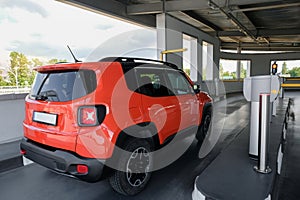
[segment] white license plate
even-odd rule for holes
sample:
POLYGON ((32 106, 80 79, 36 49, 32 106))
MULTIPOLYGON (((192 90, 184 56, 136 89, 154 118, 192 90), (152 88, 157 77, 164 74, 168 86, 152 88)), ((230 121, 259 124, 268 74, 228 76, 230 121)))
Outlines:
POLYGON ((57 124, 57 115, 55 114, 46 113, 42 112, 35 112, 37 111, 33 112, 33 121, 37 122, 51 125, 56 126, 57 124))

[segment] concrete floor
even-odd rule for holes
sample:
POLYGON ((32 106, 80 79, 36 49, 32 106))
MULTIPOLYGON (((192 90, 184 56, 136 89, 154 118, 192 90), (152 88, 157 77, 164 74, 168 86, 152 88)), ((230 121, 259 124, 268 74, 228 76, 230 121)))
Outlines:
POLYGON ((198 200, 203 199, 203 196, 210 197, 209 199, 228 200, 262 200, 267 198, 271 193, 273 198, 273 187, 276 180, 278 147, 280 146, 283 131, 283 127, 289 100, 287 99, 280 99, 278 104, 276 117, 272 116, 272 122, 270 125, 270 129, 268 161, 268 166, 273 170, 267 174, 258 173, 254 170, 254 166, 258 166, 258 162, 249 158, 249 139, 250 127, 248 126, 240 132, 233 142, 228 145, 217 157, 197 178, 195 182, 195 190, 193 193, 193 199, 198 200))
MULTIPOLYGON (((58 199, 68 200, 103 199, 107 200, 114 199, 154 199, 152 200, 167 199, 174 200, 191 199, 191 195, 193 190, 195 177, 201 173, 232 140, 249 124, 249 104, 243 99, 242 95, 234 95, 227 98, 225 102, 219 102, 214 111, 215 116, 226 117, 222 124, 222 132, 216 145, 210 153, 205 158, 199 159, 199 147, 195 140, 188 150, 176 161, 170 165, 160 170, 153 173, 150 181, 146 189, 141 193, 133 197, 125 197, 115 193, 106 180, 101 181, 97 183, 87 183, 68 177, 57 174, 47 169, 36 164, 29 165, 12 170, 0 173, 0 200, 12 200, 16 199, 25 200, 49 200, 58 199)), ((281 175, 279 181, 278 200, 296 200, 300 199, 300 193, 299 189, 300 179, 300 106, 300 93, 286 93, 286 97, 295 97, 295 104, 294 109, 296 120, 289 123, 288 129, 286 151, 281 175)))
POLYGON ((104 199, 108 200, 113 199, 165 199, 175 200, 178 199, 191 199, 191 196, 194 184, 195 177, 200 174, 228 143, 233 140, 236 134, 248 125, 249 113, 249 104, 244 100, 242 94, 232 96, 224 101, 218 103, 214 115, 222 117, 226 116, 226 119, 222 125, 222 130, 218 143, 210 153, 204 159, 199 159, 198 155, 199 151, 199 147, 195 140, 188 150, 176 161, 170 165, 160 170, 153 173, 150 181, 146 189, 141 193, 134 197, 125 197, 115 193, 106 180, 101 181, 97 183, 87 183, 68 177, 57 174, 47 169, 36 164, 29 165, 6 172, 0 173, 0 200, 7 200, 17 199, 24 200, 51 200, 55 199, 72 200, 81 199, 79 200, 90 199, 104 199), (232 123, 236 121, 240 121, 240 123, 232 123))

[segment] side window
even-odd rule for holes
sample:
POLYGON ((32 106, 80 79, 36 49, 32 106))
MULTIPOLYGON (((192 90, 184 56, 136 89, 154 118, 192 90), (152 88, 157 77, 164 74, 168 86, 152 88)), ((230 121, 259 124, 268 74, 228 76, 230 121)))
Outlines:
POLYGON ((170 82, 172 88, 172 92, 176 95, 192 94, 193 92, 192 88, 190 84, 186 78, 179 72, 177 71, 173 71, 167 70, 167 76, 170 82))
POLYGON ((169 96, 170 95, 169 90, 166 86, 166 84, 163 73, 165 71, 158 69, 145 69, 138 68, 136 71, 138 86, 139 86, 137 92, 139 92, 145 95, 155 97, 169 96))

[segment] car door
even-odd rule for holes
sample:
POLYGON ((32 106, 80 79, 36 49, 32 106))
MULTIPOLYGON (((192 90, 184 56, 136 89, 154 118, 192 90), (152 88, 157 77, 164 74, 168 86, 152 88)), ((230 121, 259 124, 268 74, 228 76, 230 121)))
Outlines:
POLYGON ((178 132, 178 124, 180 124, 180 116, 178 116, 180 113, 178 109, 179 102, 175 95, 173 95, 167 85, 164 73, 165 73, 165 70, 156 67, 142 67, 136 67, 136 76, 138 84, 138 92, 142 94, 142 102, 144 113, 145 119, 152 122, 156 125, 157 130, 159 134, 160 141, 161 143, 167 138, 177 132, 178 132))
POLYGON ((175 94, 176 97, 178 102, 178 106, 177 110, 179 110, 180 115, 180 121, 179 130, 181 130, 197 125, 197 124, 199 120, 199 101, 194 91, 193 90, 192 86, 185 76, 182 71, 168 69, 166 72, 167 80, 170 84, 171 91, 175 94))

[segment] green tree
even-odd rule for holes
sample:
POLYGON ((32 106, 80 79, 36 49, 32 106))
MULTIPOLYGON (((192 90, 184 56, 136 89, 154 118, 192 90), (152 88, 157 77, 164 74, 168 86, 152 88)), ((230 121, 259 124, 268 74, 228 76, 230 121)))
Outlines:
POLYGON ((33 69, 40 66, 43 66, 44 65, 43 61, 42 61, 37 58, 33 58, 30 63, 31 63, 31 67, 29 76, 28 77, 28 81, 29 85, 32 85, 33 82, 36 74, 36 71, 33 69))
POLYGON ((30 75, 30 71, 29 66, 30 62, 24 54, 20 53, 14 51, 10 53, 10 65, 8 69, 8 73, 9 77, 10 85, 19 86, 24 86, 29 85, 28 78, 29 73, 30 75))
POLYGON ((32 67, 36 67, 41 66, 44 64, 42 61, 37 58, 33 58, 31 61, 32 65, 32 67))
POLYGON ((190 69, 186 68, 184 68, 184 72, 190 77, 190 69))
MULTIPOLYGON (((43 61, 39 60, 38 58, 34 58, 30 60, 22 53, 16 52, 15 51, 10 53, 10 65, 8 69, 9 85, 14 86, 31 86, 34 80, 37 71, 33 70, 36 67, 44 65, 43 61)), ((47 64, 54 64, 60 62, 66 62, 66 59, 59 59, 53 58, 48 61, 47 64)), ((6 85, 8 84, 4 81, 0 70, 0 85, 6 85)))
POLYGON ((62 59, 52 58, 54 59, 50 59, 47 63, 48 64, 54 64, 62 62, 67 62, 67 60, 66 59, 62 59))
POLYGON ((242 62, 241 65, 240 78, 244 79, 242 78, 246 78, 247 74, 247 71, 244 67, 242 62))
POLYGON ((237 73, 235 72, 231 72, 230 77, 231 75, 233 79, 237 79, 237 73))
POLYGON ((0 70, 0 86, 6 86, 7 84, 8 83, 4 80, 3 75, 3 70, 0 70))
POLYGON ((226 78, 224 79, 230 79, 230 75, 231 76, 229 71, 227 71, 222 74, 222 79, 226 78))
POLYGON ((223 63, 220 63, 219 68, 219 78, 222 79, 223 79, 224 73, 224 68, 222 64, 223 63))
POLYGON ((0 86, 5 86, 6 85, 4 80, 2 76, 0 76, 0 86))
POLYGON ((287 72, 292 76, 290 77, 300 77, 300 67, 293 67, 292 69, 287 72))
POLYGON ((288 70, 286 62, 285 61, 282 65, 282 72, 280 73, 284 74, 288 74, 288 70))

